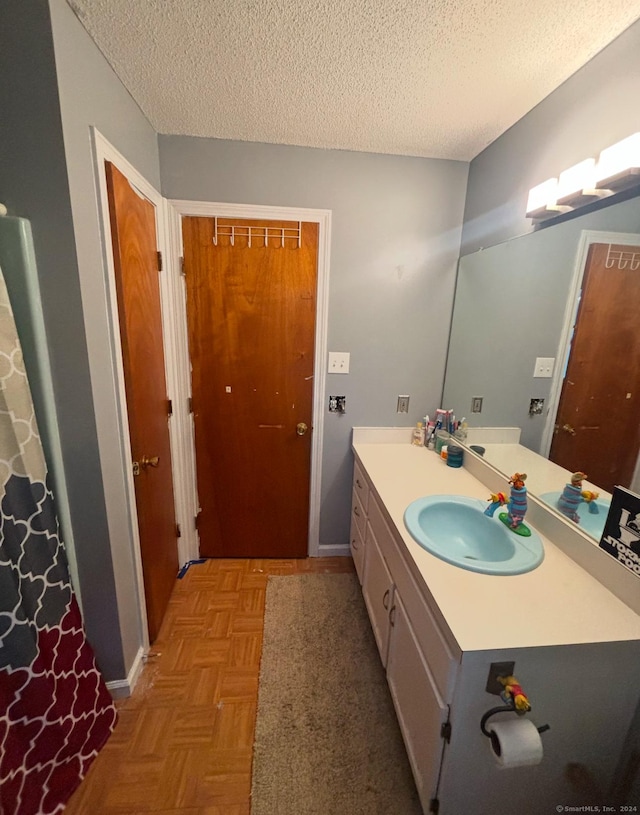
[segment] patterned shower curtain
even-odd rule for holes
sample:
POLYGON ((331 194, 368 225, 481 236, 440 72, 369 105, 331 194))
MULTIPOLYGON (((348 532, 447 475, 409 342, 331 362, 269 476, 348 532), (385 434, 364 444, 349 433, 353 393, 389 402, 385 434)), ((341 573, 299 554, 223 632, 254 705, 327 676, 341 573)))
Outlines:
POLYGON ((0 275, 0 814, 5 815, 43 815, 60 812, 115 726, 116 712, 104 682, 95 665, 93 653, 84 636, 80 611, 71 587, 64 547, 61 541, 22 354, 4 278, 0 275))

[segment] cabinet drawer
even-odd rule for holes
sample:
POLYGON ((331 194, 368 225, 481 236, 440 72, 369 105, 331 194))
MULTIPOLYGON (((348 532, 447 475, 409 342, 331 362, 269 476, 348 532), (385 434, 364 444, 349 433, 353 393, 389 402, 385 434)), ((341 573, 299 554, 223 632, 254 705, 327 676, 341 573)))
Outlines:
POLYGON ((460 657, 460 652, 451 646, 436 617, 429 607, 417 582, 411 573, 401 552, 402 542, 398 543, 382 513, 375 495, 370 496, 368 520, 386 560, 399 594, 402 598, 407 614, 437 687, 443 699, 448 702, 451 698, 456 670, 460 657))
POLYGON ((361 535, 359 527, 354 516, 352 518, 350 534, 350 549, 356 571, 360 584, 362 584, 364 576, 364 569, 365 549, 364 536, 361 535))
POLYGON ((360 499, 360 495, 354 486, 352 497, 352 510, 351 519, 352 525, 355 523, 363 540, 365 539, 366 531, 366 524, 367 518, 366 511, 363 506, 360 499))
POLYGON ((354 465, 353 488, 355 492, 359 495, 360 502, 365 514, 368 512, 369 492, 369 486, 360 466, 356 460, 354 465))

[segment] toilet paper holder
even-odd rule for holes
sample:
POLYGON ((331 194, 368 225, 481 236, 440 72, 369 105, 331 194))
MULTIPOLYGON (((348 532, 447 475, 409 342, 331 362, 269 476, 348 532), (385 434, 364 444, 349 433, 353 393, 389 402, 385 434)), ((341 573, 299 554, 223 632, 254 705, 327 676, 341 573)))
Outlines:
MULTIPOLYGON (((493 733, 486 728, 488 720, 495 714, 503 712, 512 712, 520 716, 524 715, 526 711, 518 711, 513 703, 488 709, 481 719, 480 726, 482 733, 493 741, 495 737, 493 733)), ((549 723, 536 728, 540 734, 550 729, 549 723)))

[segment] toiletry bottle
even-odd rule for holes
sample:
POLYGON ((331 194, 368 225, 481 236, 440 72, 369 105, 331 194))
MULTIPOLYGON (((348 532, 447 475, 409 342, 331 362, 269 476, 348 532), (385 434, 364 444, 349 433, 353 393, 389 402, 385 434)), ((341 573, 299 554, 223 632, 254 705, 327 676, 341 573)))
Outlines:
POLYGON ((451 437, 449 433, 444 429, 436 430, 435 437, 435 450, 437 454, 440 454, 442 447, 448 443, 451 437))
POLYGON ((412 434, 412 444, 418 446, 424 446, 424 435, 425 431, 422 422, 418 422, 412 434))
POLYGON ((425 430, 425 446, 429 449, 435 449, 435 422, 431 419, 427 424, 425 430))
POLYGON ((457 468, 461 467, 463 463, 463 449, 457 445, 449 444, 447 448, 447 466, 457 468))

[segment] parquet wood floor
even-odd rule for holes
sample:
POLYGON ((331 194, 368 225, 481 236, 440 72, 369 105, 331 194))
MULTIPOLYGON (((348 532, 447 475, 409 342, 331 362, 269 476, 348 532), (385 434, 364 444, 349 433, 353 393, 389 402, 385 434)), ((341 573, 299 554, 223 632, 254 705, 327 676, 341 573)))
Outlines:
POLYGON ((65 815, 138 815, 151 812, 157 815, 250 815, 251 771, 267 579, 272 574, 320 573, 353 571, 352 559, 344 557, 295 560, 211 560, 192 566, 183 578, 177 581, 163 625, 131 697, 118 702, 119 723, 65 810, 65 815))

